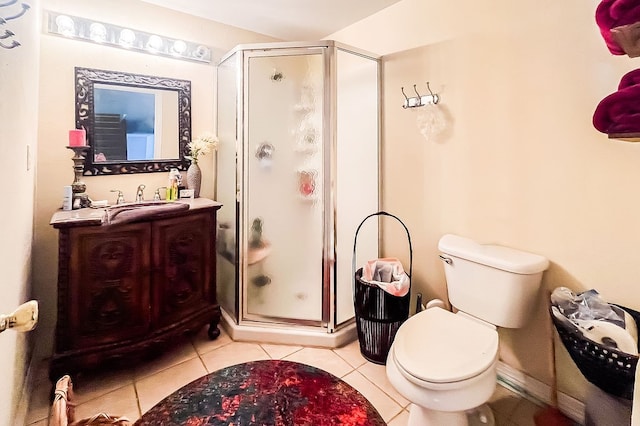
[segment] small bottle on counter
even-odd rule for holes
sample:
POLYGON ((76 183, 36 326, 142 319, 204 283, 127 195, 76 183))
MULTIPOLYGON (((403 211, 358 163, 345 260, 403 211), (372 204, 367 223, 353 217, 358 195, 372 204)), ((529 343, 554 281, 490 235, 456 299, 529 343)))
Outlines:
POLYGON ((173 201, 177 200, 178 195, 177 186, 177 178, 175 175, 174 170, 176 169, 171 169, 169 176, 168 184, 166 188, 166 201, 173 201))
POLYGON ((179 169, 173 168, 175 169, 171 169, 171 170, 176 178, 177 182, 177 199, 181 198, 180 197, 180 191, 187 188, 183 182, 183 179, 182 174, 177 170, 179 169))
POLYGON ((173 177, 171 187, 172 195, 172 201, 178 200, 179 196, 178 184, 178 180, 174 175, 174 179, 173 177))
POLYGON ((63 189, 63 198, 62 209, 66 211, 68 211, 72 210, 73 195, 72 188, 71 186, 64 186, 63 189))

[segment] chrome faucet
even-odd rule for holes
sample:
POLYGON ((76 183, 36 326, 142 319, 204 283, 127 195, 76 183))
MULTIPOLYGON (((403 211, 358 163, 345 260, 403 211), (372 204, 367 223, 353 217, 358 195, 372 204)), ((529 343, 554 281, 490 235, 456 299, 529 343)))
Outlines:
POLYGON ((161 190, 166 190, 166 187, 160 187, 155 190, 153 201, 161 201, 160 189, 161 190))
POLYGON ((145 185, 144 184, 140 184, 137 189, 136 194, 136 202, 140 202, 144 201, 144 199, 143 190, 145 189, 145 185))
POLYGON ((116 204, 122 204, 125 202, 123 194, 121 190, 112 190, 109 192, 117 192, 117 197, 116 204))

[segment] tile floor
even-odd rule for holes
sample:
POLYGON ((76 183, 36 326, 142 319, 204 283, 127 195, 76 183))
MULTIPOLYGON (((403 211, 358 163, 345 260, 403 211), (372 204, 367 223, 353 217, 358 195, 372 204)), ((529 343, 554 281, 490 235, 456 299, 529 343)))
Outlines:
MULTIPOLYGON (((145 364, 129 369, 73 377, 76 400, 76 418, 81 419, 102 412, 127 416, 131 420, 135 420, 161 400, 175 390, 203 375, 234 364, 263 359, 283 359, 312 365, 338 376, 362 393, 376 408, 389 426, 403 426, 407 424, 409 403, 393 389, 387 380, 384 366, 371 363, 365 360, 360 353, 357 341, 334 350, 309 347, 291 346, 233 341, 223 330, 218 339, 211 341, 207 338, 206 327, 198 334, 190 338, 186 337, 171 350, 145 364)), ((533 416, 541 407, 498 385, 496 391, 490 402, 498 426, 534 426, 533 416)), ((47 378, 47 367, 44 361, 37 376, 27 421, 28 426, 44 426, 48 425, 50 384, 47 378)))

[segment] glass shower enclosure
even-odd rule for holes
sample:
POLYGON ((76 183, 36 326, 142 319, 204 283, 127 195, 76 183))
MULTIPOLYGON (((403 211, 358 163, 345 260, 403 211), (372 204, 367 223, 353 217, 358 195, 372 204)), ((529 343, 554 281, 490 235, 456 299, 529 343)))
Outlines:
MULTIPOLYGON (((273 43, 238 46, 222 58, 217 69, 217 128, 220 141, 217 156, 216 198, 224 204, 218 215, 217 262, 218 296, 223 312, 223 319, 234 337, 337 347, 355 336, 353 297, 353 250, 355 230, 365 216, 379 209, 379 127, 380 65, 378 56, 331 41, 304 43, 273 43)), ((372 223, 362 237, 358 236, 357 265, 378 256, 378 225, 372 223)))

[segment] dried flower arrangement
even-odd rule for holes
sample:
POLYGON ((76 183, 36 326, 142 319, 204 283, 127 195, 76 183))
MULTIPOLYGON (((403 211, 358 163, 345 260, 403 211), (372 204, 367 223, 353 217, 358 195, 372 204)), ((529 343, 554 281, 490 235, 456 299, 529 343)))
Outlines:
POLYGON ((188 143, 187 145, 190 155, 186 157, 192 161, 192 162, 197 164, 199 156, 204 155, 212 151, 217 149, 218 143, 218 139, 213 133, 207 132, 201 135, 196 139, 188 143))

